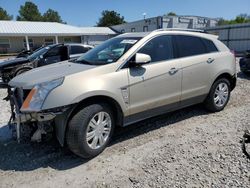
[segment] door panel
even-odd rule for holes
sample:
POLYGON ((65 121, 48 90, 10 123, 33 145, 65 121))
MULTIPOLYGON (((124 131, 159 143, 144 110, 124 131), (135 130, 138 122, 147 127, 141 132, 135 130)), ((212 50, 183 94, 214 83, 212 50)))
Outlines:
POLYGON ((184 100, 198 96, 204 95, 208 93, 210 88, 210 75, 211 65, 212 67, 214 62, 209 63, 208 60, 212 56, 209 54, 205 54, 207 55, 202 55, 185 58, 181 59, 182 63, 183 67, 182 66, 183 71, 182 90, 182 95, 181 100, 184 100))
POLYGON ((130 103, 130 114, 133 114, 152 109, 172 104, 169 107, 173 108, 178 106, 180 101, 181 93, 181 79, 182 75, 181 66, 181 62, 177 60, 168 60, 170 61, 165 61, 146 65, 138 67, 134 67, 129 69, 129 81, 130 103), (173 68, 179 69, 175 74, 168 72, 173 68))
POLYGON ((142 47, 138 52, 139 53, 148 54, 151 58, 151 63, 142 66, 132 67, 129 68, 129 80, 130 102, 130 113, 131 115, 142 112, 147 111, 154 109, 155 110, 160 107, 164 107, 165 110, 167 110, 169 104, 169 108, 174 108, 178 106, 180 101, 181 93, 181 77, 182 79, 181 61, 175 59, 175 54, 173 44, 173 36, 169 35, 161 35, 153 38, 142 47))
POLYGON ((182 62, 183 75, 182 82, 182 95, 181 100, 186 102, 188 98, 189 99, 195 98, 199 96, 205 96, 209 91, 212 66, 213 66, 216 60, 213 55, 212 51, 216 51, 216 46, 213 50, 213 46, 209 45, 208 47, 206 44, 214 43, 211 42, 196 36, 184 35, 178 35, 174 37, 177 46, 178 52, 178 56, 182 62))

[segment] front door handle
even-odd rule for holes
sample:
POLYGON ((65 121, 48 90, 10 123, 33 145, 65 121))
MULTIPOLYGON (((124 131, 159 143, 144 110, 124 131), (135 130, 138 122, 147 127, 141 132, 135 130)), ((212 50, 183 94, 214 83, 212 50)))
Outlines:
POLYGON ((172 75, 173 75, 178 72, 178 69, 176 68, 172 68, 169 70, 169 74, 172 75))
POLYGON ((215 59, 211 58, 208 58, 207 63, 209 63, 209 64, 214 62, 215 59))

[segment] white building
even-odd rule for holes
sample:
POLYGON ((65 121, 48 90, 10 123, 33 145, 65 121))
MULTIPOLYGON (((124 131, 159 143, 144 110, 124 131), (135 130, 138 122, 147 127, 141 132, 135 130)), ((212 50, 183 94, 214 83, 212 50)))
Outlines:
POLYGON ((133 22, 117 25, 110 27, 113 29, 118 32, 122 33, 127 32, 144 32, 151 31, 162 28, 175 28, 194 29, 199 28, 213 27, 217 25, 218 21, 218 19, 196 16, 169 16, 163 15, 165 16, 161 16, 149 18, 133 22))
POLYGON ((83 43, 92 45, 96 45, 116 35, 114 31, 109 28, 103 27, 77 27, 59 23, 51 22, 39 22, 17 21, 0 21, 0 53, 13 53, 18 52, 24 49, 35 49, 43 45, 47 45, 55 43, 83 43))

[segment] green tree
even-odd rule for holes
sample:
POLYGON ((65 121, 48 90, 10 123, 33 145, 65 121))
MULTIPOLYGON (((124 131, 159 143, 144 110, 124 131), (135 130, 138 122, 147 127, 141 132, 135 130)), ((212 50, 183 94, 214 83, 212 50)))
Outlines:
POLYGON ((170 12, 166 15, 169 16, 177 16, 177 14, 173 12, 170 12))
POLYGON ((19 12, 19 16, 17 16, 17 20, 20 21, 42 21, 43 19, 39 10, 36 4, 33 3, 28 1, 29 2, 24 2, 26 3, 22 6, 21 4, 19 12))
POLYGON ((235 19, 235 22, 238 23, 246 23, 250 22, 250 19, 248 15, 246 14, 242 14, 238 15, 235 19))
POLYGON ((122 16, 118 13, 114 11, 110 11, 106 10, 102 12, 102 15, 97 24, 97 26, 104 27, 108 27, 114 25, 123 24, 121 23, 126 23, 123 16, 122 16))
POLYGON ((58 12, 51 9, 48 9, 43 15, 43 21, 47 22, 51 22, 66 23, 62 21, 61 17, 58 12))
POLYGON ((224 25, 235 24, 246 23, 250 23, 250 15, 245 14, 241 14, 239 15, 235 17, 237 18, 230 20, 226 20, 222 18, 219 20, 218 25, 224 25))
POLYGON ((0 20, 12 20, 13 18, 13 16, 8 14, 6 10, 1 7, 0 8, 0 20))
POLYGON ((222 18, 220 18, 218 22, 219 27, 221 25, 225 25, 229 24, 229 21, 222 18))

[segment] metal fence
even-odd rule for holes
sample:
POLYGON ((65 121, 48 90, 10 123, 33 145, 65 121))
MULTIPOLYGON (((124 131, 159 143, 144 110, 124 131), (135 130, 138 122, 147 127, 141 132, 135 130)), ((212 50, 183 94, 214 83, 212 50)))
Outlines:
POLYGON ((250 50, 250 23, 245 23, 247 24, 240 24, 230 25, 220 26, 208 28, 204 29, 209 33, 214 34, 219 36, 219 40, 220 40, 227 45, 230 49, 235 51, 239 53, 243 52, 247 50, 250 50))

